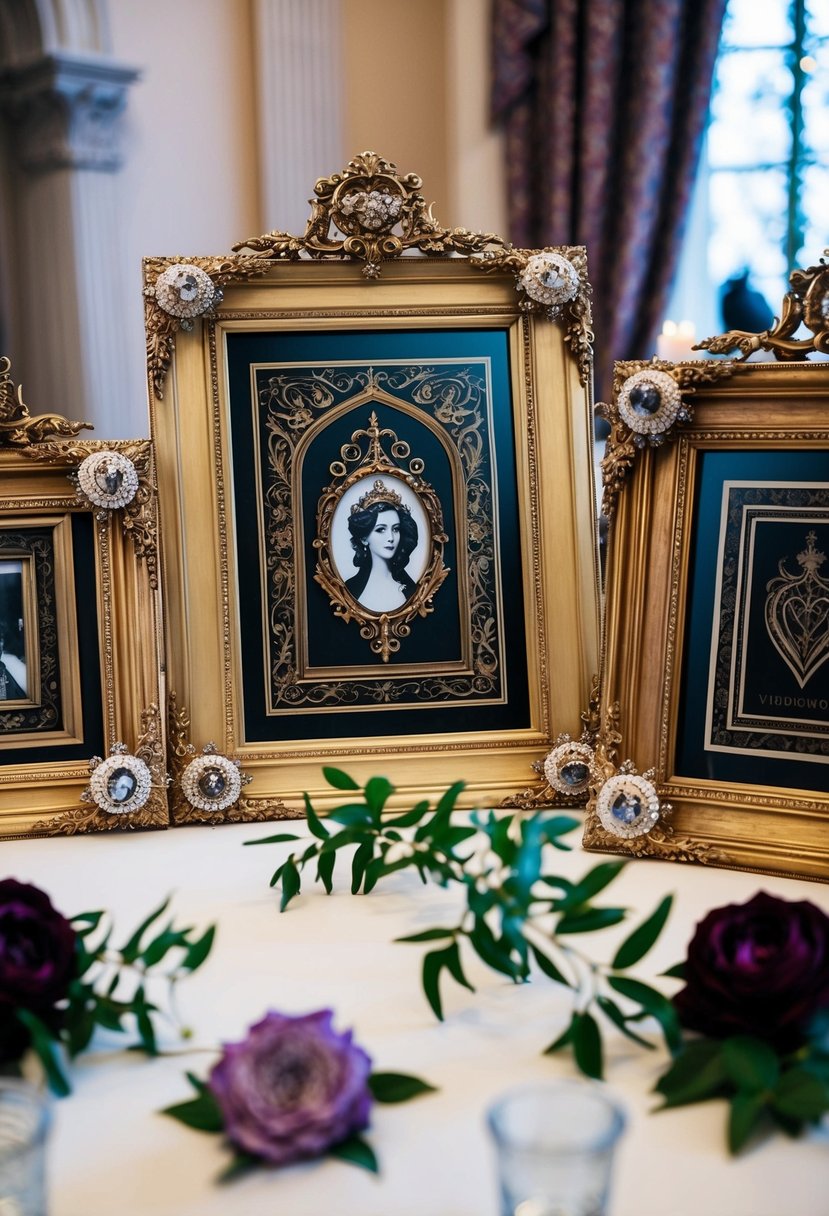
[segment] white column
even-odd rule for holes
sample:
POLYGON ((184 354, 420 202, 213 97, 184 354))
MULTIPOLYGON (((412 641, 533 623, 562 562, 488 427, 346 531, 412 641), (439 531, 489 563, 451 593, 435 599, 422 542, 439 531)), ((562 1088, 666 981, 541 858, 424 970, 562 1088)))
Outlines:
POLYGON ((256 44, 263 229, 277 229, 301 235, 311 211, 307 203, 316 180, 344 168, 342 125, 342 63, 341 0, 254 0, 254 27, 256 44))
POLYGON ((120 207, 118 170, 122 164, 121 131, 128 87, 139 73, 102 55, 70 54, 59 50, 5 71, 1 85, 13 187, 4 203, 11 211, 4 226, 14 234, 13 291, 14 314, 9 327, 13 348, 3 352, 11 356, 13 372, 33 413, 51 411, 92 422, 99 438, 139 437, 147 434, 148 422, 142 370, 130 356, 123 314, 125 292, 119 228, 120 207))

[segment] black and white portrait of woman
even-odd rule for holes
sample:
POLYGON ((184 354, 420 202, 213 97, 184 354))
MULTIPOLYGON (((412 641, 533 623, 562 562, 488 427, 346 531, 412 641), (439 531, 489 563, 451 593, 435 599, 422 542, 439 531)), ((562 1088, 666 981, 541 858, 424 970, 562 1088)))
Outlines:
POLYGON ((340 502, 332 525, 332 556, 345 585, 352 597, 365 609, 374 613, 391 613, 403 607, 414 593, 425 566, 430 540, 428 518, 414 492, 402 481, 387 476, 363 478, 340 502))

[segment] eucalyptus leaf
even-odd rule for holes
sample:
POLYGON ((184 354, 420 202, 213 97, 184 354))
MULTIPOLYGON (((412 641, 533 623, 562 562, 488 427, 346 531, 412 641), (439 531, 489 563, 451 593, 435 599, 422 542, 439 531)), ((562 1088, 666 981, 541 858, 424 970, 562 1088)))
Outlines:
POLYGON ((775 1111, 790 1118, 810 1122, 817 1122, 829 1109, 829 1086, 806 1068, 795 1066, 783 1073, 779 1079, 772 1098, 772 1105, 775 1111))
POLYGON ((343 771, 337 768, 328 766, 324 766, 322 770, 324 777, 328 784, 337 789, 351 791, 361 789, 356 781, 343 771))
POLYGON ((573 884, 559 903, 559 907, 563 910, 574 909, 587 902, 607 887, 618 875, 627 863, 624 859, 600 863, 594 867, 579 881, 573 884))
POLYGON ((32 1048, 43 1066, 49 1088, 58 1097, 66 1096, 72 1091, 59 1058, 59 1048, 51 1031, 35 1014, 25 1009, 16 1009, 15 1015, 29 1033, 32 1048))
POLYGON ((332 852, 330 853, 320 854, 317 859, 317 880, 321 881, 327 894, 331 894, 333 887, 333 872, 336 860, 336 854, 332 852))
POLYGON ((615 991, 639 1004, 646 1013, 654 1017, 660 1023, 666 1043, 672 1053, 676 1053, 682 1047, 682 1036, 676 1011, 672 1003, 655 989, 640 981, 621 976, 610 975, 607 982, 615 991))
POLYGON ((660 903, 654 912, 636 929, 627 937, 617 951, 612 962, 612 967, 616 970, 623 970, 640 961, 654 945, 664 927, 672 905, 673 897, 669 894, 660 903))
POLYGON ((269 836, 253 840, 248 840, 243 842, 243 846, 279 843, 298 840, 300 838, 295 834, 282 832, 269 836))
POLYGON ((603 1078, 603 1057, 601 1037, 597 1023, 589 1012, 581 1012, 574 1016, 572 1027, 572 1042, 576 1064, 589 1077, 599 1080, 603 1078))
POLYGON ((141 940, 147 930, 166 910, 170 902, 169 896, 161 905, 145 918, 127 942, 120 952, 125 962, 130 963, 135 962, 139 955, 141 940))
POLYGON ((307 821, 310 832, 316 837, 323 840, 328 838, 329 832, 314 810, 308 794, 303 794, 307 821))
POLYGON ((723 1058, 721 1041, 701 1039, 687 1044, 658 1082, 655 1090, 665 1098, 665 1107, 676 1107, 721 1096, 729 1089, 723 1058))
POLYGON ((565 912, 556 924, 555 931, 558 935, 565 934, 586 933, 593 932, 620 923, 626 917, 626 910, 621 908, 589 908, 586 910, 569 913, 565 912))
POLYGON ((300 892, 301 886, 300 875, 293 858, 289 858, 283 866, 281 875, 282 891, 280 906, 280 911, 284 911, 291 900, 300 892))

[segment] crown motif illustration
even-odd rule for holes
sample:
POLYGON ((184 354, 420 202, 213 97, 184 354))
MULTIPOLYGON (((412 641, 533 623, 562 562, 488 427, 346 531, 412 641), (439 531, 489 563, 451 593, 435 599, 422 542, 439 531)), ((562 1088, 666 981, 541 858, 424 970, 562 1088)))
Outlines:
POLYGON ((768 582, 765 615, 767 633, 802 690, 829 657, 829 581, 818 573, 827 556, 816 548, 817 534, 811 530, 806 536, 806 548, 797 555, 800 573, 790 573, 785 567, 786 557, 778 562, 779 575, 768 582))
POLYGON ((373 484, 373 488, 357 500, 351 507, 351 515, 370 508, 377 503, 384 503, 398 510, 402 510, 410 513, 410 509, 404 504, 401 496, 393 490, 388 488, 381 479, 376 479, 373 484))

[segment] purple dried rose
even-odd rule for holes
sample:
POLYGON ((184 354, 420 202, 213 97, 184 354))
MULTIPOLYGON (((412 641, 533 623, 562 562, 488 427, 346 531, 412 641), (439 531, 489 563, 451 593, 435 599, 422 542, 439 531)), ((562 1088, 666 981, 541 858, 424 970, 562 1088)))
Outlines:
POLYGON ((742 1034, 757 1036, 784 1052, 798 1047, 807 1036, 817 1014, 829 1010, 829 917, 809 901, 789 902, 761 892, 743 905, 730 905, 711 911, 698 925, 688 948, 685 970, 686 985, 673 1000, 683 1026, 715 1039, 742 1034))
POLYGON ((368 1054, 352 1042, 352 1032, 336 1033, 332 1026, 333 1011, 324 1010, 293 1018, 272 1011, 250 1028, 246 1040, 224 1046, 223 1056, 210 1072, 209 1087, 220 1108, 227 1138, 240 1149, 277 1165, 317 1156, 368 1126, 372 1099, 368 1084, 372 1064, 368 1054))
POLYGON ((16 1009, 25 1009, 34 1013, 52 1026, 57 1016, 55 1007, 65 996, 74 972, 76 934, 68 920, 54 908, 48 896, 37 887, 10 879, 0 880, 0 1061, 15 1060, 28 1046, 28 1034, 13 1014, 16 1009))

